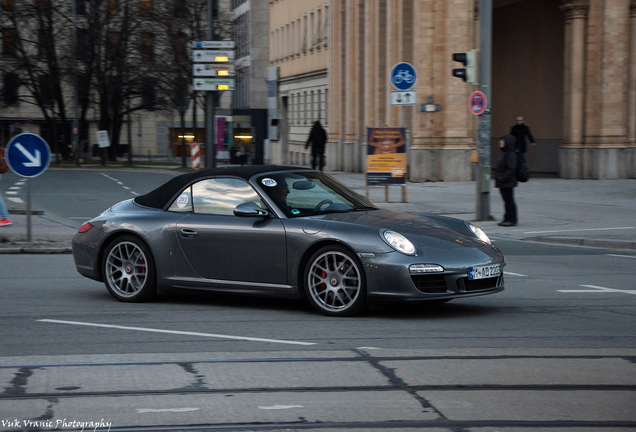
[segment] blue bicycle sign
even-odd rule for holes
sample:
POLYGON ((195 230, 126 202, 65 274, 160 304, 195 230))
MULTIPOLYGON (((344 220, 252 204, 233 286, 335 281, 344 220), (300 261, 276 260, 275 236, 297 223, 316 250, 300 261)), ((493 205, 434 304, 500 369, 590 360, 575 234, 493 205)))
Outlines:
POLYGON ((397 64, 392 68, 391 73, 391 82, 396 89, 403 91, 410 90, 414 86, 417 79, 417 74, 415 69, 410 63, 402 62, 397 64))

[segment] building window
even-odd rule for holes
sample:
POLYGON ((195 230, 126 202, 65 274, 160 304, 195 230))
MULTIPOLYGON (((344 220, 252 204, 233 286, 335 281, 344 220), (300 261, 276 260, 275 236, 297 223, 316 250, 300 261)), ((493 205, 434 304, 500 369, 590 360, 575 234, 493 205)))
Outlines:
POLYGON ((2 31, 3 35, 3 58, 14 58, 16 54, 15 44, 16 40, 16 36, 15 29, 11 28, 9 29, 5 29, 2 31))
POLYGON ((46 29, 40 29, 38 33, 39 37, 38 51, 38 55, 40 59, 45 59, 49 58, 49 50, 51 42, 51 34, 50 30, 46 29))
POLYGON ((89 49, 90 49, 89 42, 89 33, 87 29, 83 29, 79 28, 77 32, 77 50, 76 54, 78 60, 82 61, 86 61, 88 57, 89 49))
POLYGON ((187 8, 185 0, 174 0, 173 6, 174 16, 176 18, 186 18, 187 16, 187 8))
POLYGON ((329 6, 325 4, 324 9, 324 22, 322 34, 322 41, 324 45, 324 47, 327 47, 328 43, 328 39, 329 33, 328 33, 329 11, 329 6))
POLYGON ((140 0, 141 16, 146 17, 151 17, 152 15, 152 0, 140 0))
POLYGON ((120 34, 117 32, 108 32, 107 39, 106 53, 108 58, 112 60, 118 56, 119 46, 119 42, 120 34))
POLYGON ((43 106, 52 106, 54 98, 53 97, 52 81, 50 75, 40 75, 38 82, 38 93, 40 97, 41 102, 43 106))
POLYGON ((179 33, 176 38, 175 43, 175 56, 178 62, 182 62, 186 60, 187 51, 186 44, 187 39, 185 33, 179 33))
POLYGON ((328 112, 328 94, 329 90, 327 89, 326 88, 324 92, 325 104, 325 109, 324 120, 325 124, 328 124, 329 117, 328 112))
POLYGON ((150 80, 144 80, 141 91, 142 101, 142 105, 147 108, 153 108, 156 102, 156 96, 155 85, 154 81, 150 80))
POLYGON ((5 73, 3 79, 3 93, 2 91, 3 104, 6 106, 14 106, 18 104, 18 97, 19 79, 17 75, 12 73, 5 73))
POLYGON ((118 0, 108 0, 108 11, 109 15, 114 16, 118 15, 118 0))
POLYGON ((50 0, 37 0, 37 9, 40 13, 50 10, 51 6, 50 4, 50 0))
POLYGON ((141 53, 142 61, 148 63, 153 62, 154 58, 154 47, 153 40, 154 42, 154 37, 153 33, 148 32, 144 32, 141 36, 142 45, 141 48, 141 53))
POLYGON ((2 0, 2 9, 9 12, 14 12, 14 1, 12 0, 2 0))
POLYGON ((75 1, 76 11, 76 15, 82 16, 86 15, 86 0, 73 0, 75 1))

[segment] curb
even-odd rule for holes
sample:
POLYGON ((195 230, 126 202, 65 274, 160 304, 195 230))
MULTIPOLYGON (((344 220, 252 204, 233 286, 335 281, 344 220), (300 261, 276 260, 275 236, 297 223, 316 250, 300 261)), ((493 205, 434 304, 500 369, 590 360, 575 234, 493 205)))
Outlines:
POLYGON ((69 246, 59 247, 45 247, 34 245, 30 245, 28 246, 20 246, 4 247, 0 247, 0 255, 17 254, 71 254, 73 249, 69 246))
POLYGON ((529 237, 522 240, 546 243, 592 247, 614 249, 629 249, 636 250, 636 241, 616 240, 588 239, 581 238, 559 237, 529 237))

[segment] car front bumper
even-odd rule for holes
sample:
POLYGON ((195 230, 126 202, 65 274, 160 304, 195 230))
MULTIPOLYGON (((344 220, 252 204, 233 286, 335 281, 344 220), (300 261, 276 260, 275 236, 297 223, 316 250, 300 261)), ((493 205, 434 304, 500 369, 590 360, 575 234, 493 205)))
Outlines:
POLYGON ((364 268, 367 282, 367 296, 370 303, 416 302, 430 300, 439 300, 478 296, 496 293, 504 290, 504 281, 503 268, 505 264, 505 260, 499 252, 485 253, 476 250, 471 253, 472 259, 464 263, 454 258, 451 263, 435 262, 418 257, 407 256, 396 252, 384 254, 378 254, 373 257, 360 257, 364 268), (468 279, 468 268, 477 266, 499 264, 502 269, 501 274, 495 277, 473 280, 468 279), (409 267, 413 264, 433 264, 442 265, 444 272, 414 274, 409 271, 409 267))

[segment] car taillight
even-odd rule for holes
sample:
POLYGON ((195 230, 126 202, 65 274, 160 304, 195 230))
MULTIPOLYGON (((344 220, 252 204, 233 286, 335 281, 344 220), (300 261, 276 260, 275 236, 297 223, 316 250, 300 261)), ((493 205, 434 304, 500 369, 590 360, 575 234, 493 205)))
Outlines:
POLYGON ((77 232, 82 233, 89 231, 94 226, 89 223, 90 222, 84 222, 77 232))

